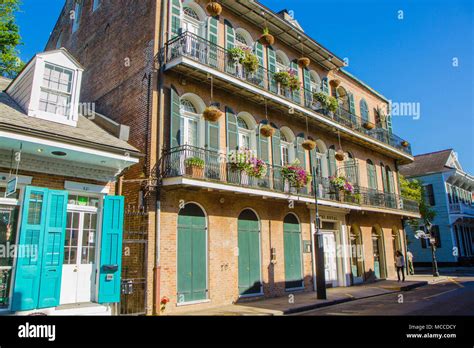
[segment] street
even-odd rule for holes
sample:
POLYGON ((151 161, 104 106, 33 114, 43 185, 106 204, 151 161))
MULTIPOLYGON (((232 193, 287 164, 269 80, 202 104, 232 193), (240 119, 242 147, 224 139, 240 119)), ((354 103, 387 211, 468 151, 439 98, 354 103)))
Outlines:
POLYGON ((297 314, 299 315, 314 316, 329 315, 336 316, 385 315, 415 316, 426 315, 466 315, 470 316, 474 315, 474 275, 465 275, 439 283, 432 284, 404 292, 395 293, 357 300, 324 308, 317 309, 297 314))

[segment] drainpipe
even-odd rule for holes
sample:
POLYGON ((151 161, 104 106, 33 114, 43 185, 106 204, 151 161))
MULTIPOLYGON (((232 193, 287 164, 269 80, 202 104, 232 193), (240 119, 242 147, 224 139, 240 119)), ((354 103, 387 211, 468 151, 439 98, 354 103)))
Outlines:
MULTIPOLYGON (((159 189, 157 187, 155 227, 155 254, 154 277, 154 314, 158 316, 161 312, 161 275, 160 252, 161 226, 161 199, 159 189)), ((157 141, 158 145, 157 153, 158 161, 162 153, 163 144, 164 110, 163 73, 163 69, 160 65, 158 72, 158 111, 157 115, 158 121, 158 137, 157 141)), ((160 50, 164 47, 165 38, 167 34, 165 19, 168 9, 168 1, 161 1, 160 25, 160 30, 158 34, 158 54, 160 54, 160 50)), ((161 175, 157 171, 156 175, 161 175)))

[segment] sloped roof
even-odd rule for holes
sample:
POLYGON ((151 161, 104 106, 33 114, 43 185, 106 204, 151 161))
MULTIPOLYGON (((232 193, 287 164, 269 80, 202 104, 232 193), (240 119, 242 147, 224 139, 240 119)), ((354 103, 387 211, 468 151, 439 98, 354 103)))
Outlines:
POLYGON ((453 151, 453 149, 448 149, 414 156, 414 162, 398 167, 401 174, 407 177, 419 176, 436 173, 444 172, 453 169, 447 166, 448 159, 453 151))
POLYGON ((8 86, 11 82, 11 79, 10 79, 0 76, 0 92, 4 91, 8 86))
POLYGON ((105 148, 110 151, 119 152, 127 151, 138 154, 138 150, 126 142, 112 135, 84 116, 80 115, 76 128, 68 125, 27 116, 14 100, 4 92, 0 92, 0 129, 9 130, 19 132, 25 132, 29 135, 49 139, 55 138, 60 141, 76 144, 91 148, 105 148))

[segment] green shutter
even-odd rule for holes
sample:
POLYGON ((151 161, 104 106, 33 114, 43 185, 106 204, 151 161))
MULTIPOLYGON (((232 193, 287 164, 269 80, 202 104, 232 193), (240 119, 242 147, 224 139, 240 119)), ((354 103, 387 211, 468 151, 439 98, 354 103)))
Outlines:
POLYGON ((367 163, 367 167, 368 179, 369 188, 372 189, 376 190, 378 187, 377 183, 375 166, 371 163, 367 163))
POLYGON ((124 196, 105 196, 104 201, 102 223, 100 256, 99 275, 99 282, 98 303, 116 303, 120 302, 121 288, 122 248, 123 236, 124 208, 124 196))
POLYGON ((304 86, 305 92, 304 90, 305 103, 304 103, 307 107, 311 106, 312 101, 311 82, 311 75, 309 69, 305 68, 303 70, 303 78, 304 86))
MULTIPOLYGON (((300 104, 301 102, 301 96, 300 91, 299 89, 292 91, 292 98, 295 103, 300 104)), ((292 61, 290 65, 292 69, 292 70, 296 71, 296 75, 298 78, 299 80, 299 67, 297 63, 293 61, 292 61)))
POLYGON ((182 10, 181 1, 179 0, 171 0, 170 3, 171 20, 170 21, 170 30, 171 38, 178 37, 181 33, 181 16, 182 10))
POLYGON ((258 128, 257 138, 258 150, 258 156, 259 158, 267 163, 269 163, 269 152, 268 147, 269 145, 268 138, 261 135, 259 131, 262 126, 264 126, 264 124, 260 124, 258 128))
POLYGON ((218 55, 217 51, 218 43, 218 21, 217 19, 213 17, 209 17, 208 22, 208 30, 207 32, 208 36, 207 38, 210 43, 209 48, 209 54, 208 59, 209 65, 213 67, 217 67, 218 65, 218 55))
POLYGON ((356 115, 354 99, 354 95, 351 93, 348 94, 349 98, 349 110, 352 115, 356 115))
MULTIPOLYGON (((234 47, 235 47, 235 31, 231 24, 227 21, 225 21, 225 46, 226 50, 228 50, 234 47)), ((226 70, 228 73, 235 74, 236 72, 236 65, 232 59, 229 59, 227 55, 226 56, 227 63, 226 66, 226 70)))
POLYGON ((387 115, 386 117, 387 123, 387 127, 390 134, 394 133, 393 132, 392 123, 392 117, 391 115, 387 115))
POLYGON ((360 102, 360 108, 361 118, 365 121, 369 121, 368 111, 368 107, 366 102, 363 98, 360 102))
POLYGON ((328 95, 329 95, 329 86, 328 79, 326 76, 324 79, 323 77, 321 84, 322 84, 321 88, 322 86, 322 92, 328 95))
POLYGON ((382 180, 383 184, 383 188, 384 192, 389 192, 387 184, 387 178, 385 166, 381 165, 382 180))
POLYGON ((388 175, 388 179, 389 191, 391 193, 395 193, 395 184, 393 172, 390 170, 387 171, 388 175))
POLYGON ((180 98, 176 92, 171 88, 171 102, 170 125, 170 148, 172 148, 180 146, 182 142, 181 120, 180 107, 180 98))
POLYGON ((306 169, 306 156, 305 151, 302 146, 302 144, 304 141, 305 140, 304 137, 300 136, 297 136, 294 143, 295 149, 296 158, 300 161, 301 166, 306 169))
POLYGON ((263 53, 264 47, 261 43, 257 41, 254 46, 254 52, 257 57, 259 61, 259 67, 255 74, 257 79, 258 85, 262 87, 264 87, 265 82, 264 73, 264 55, 263 53))
POLYGON ((269 46, 267 48, 267 61, 269 74, 268 78, 270 91, 274 93, 278 93, 278 88, 277 83, 274 78, 274 74, 276 71, 276 54, 273 48, 269 46))
POLYGON ((211 122, 207 121, 205 122, 206 134, 206 139, 205 148, 209 150, 218 152, 219 150, 219 136, 220 132, 219 128, 219 122, 211 122))
POLYGON ((289 214, 284 221, 284 247, 285 279, 285 285, 286 289, 302 287, 303 283, 301 259, 301 237, 300 226, 295 217, 289 214))
POLYGON ((281 166, 282 164, 281 151, 281 144, 280 131, 279 129, 275 129, 275 133, 272 137, 272 153, 273 165, 277 166, 281 166))
POLYGON ((238 148, 238 131, 237 118, 235 114, 232 109, 228 108, 226 108, 226 120, 227 142, 227 147, 228 151, 237 150, 238 148))
POLYGON ((250 217, 249 215, 255 215, 245 210, 238 219, 238 246, 239 250, 238 261, 238 269, 239 295, 246 295, 258 293, 261 291, 260 271, 260 244, 259 223, 256 217, 250 217))
POLYGON ((337 171, 337 166, 336 162, 335 155, 336 152, 334 148, 329 148, 328 151, 328 162, 329 176, 335 176, 337 171))

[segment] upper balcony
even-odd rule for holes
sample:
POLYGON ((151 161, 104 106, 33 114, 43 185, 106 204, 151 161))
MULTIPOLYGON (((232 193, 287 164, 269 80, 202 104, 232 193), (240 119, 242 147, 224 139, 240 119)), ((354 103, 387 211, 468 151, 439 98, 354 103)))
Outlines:
POLYGON ((282 167, 268 164, 266 176, 260 179, 248 176, 245 172, 241 172, 228 162, 225 154, 220 153, 200 148, 185 145, 166 150, 163 154, 157 175, 162 186, 189 186, 201 188, 207 190, 225 191, 262 197, 266 199, 273 199, 292 200, 310 204, 314 203, 315 189, 317 192, 318 204, 359 211, 372 211, 395 214, 419 219, 419 211, 417 202, 405 199, 394 193, 389 193, 354 185, 354 194, 342 193, 332 186, 328 178, 316 176, 316 186, 311 183, 304 187, 299 189, 292 187, 282 174, 282 167), (186 160, 190 158, 200 158, 204 164, 203 168, 194 168, 188 165, 186 160))
POLYGON ((334 113, 321 109, 313 99, 313 92, 303 88, 298 92, 293 92, 288 89, 282 88, 275 82, 274 73, 261 66, 255 73, 249 73, 241 66, 230 59, 227 50, 207 40, 189 32, 185 32, 167 43, 158 58, 165 70, 175 70, 187 77, 207 82, 210 75, 214 78, 214 85, 231 93, 260 104, 266 99, 269 107, 286 113, 290 113, 292 118, 298 118, 304 121, 308 117, 316 121, 315 125, 320 129, 332 132, 339 131, 342 139, 346 139, 378 152, 399 160, 400 164, 411 163, 413 159, 410 145, 401 138, 383 128, 377 128, 370 130, 364 129, 364 120, 341 107, 334 113))
POLYGON ((455 214, 466 215, 474 216, 474 207, 468 204, 462 203, 463 202, 459 203, 450 203, 449 206, 449 210, 451 214, 455 214))

